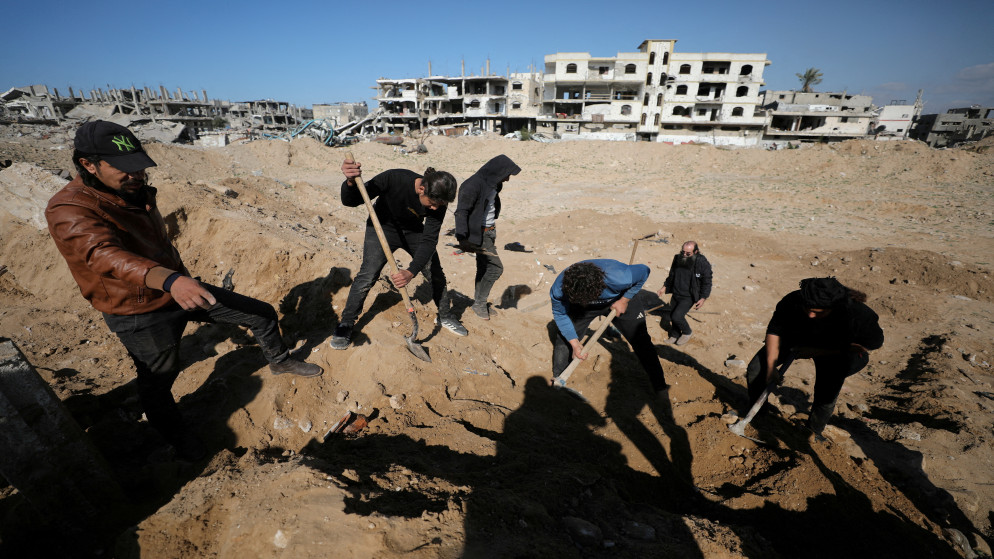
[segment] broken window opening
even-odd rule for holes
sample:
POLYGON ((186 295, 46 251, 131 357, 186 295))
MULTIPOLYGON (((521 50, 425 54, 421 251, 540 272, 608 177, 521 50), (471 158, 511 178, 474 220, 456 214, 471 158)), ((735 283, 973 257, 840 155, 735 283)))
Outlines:
POLYGON ((652 78, 653 74, 650 72, 647 74, 646 85, 652 85, 652 78))
POLYGON ((656 106, 662 106, 663 95, 661 93, 657 95, 656 104, 656 106))
POLYGON ((659 125, 660 121, 660 116, 658 113, 654 115, 654 125, 657 126, 659 125))
POLYGON ((622 105, 621 110, 621 115, 630 115, 631 113, 631 106, 626 104, 627 105, 622 105))
POLYGON ((627 64, 625 67, 625 74, 635 74, 637 69, 635 64, 627 64))
POLYGON ((643 113, 641 117, 640 124, 645 126, 647 118, 647 114, 643 113))
POLYGON ((577 73, 577 66, 575 63, 571 63, 566 65, 566 73, 570 74, 570 73, 574 74, 577 73))
POLYGON ((689 64, 684 64, 680 66, 679 74, 690 74, 691 72, 691 65, 689 64))
POLYGON ((744 97, 748 95, 749 90, 748 86, 741 86, 736 89, 736 97, 744 97))
POLYGON ((740 70, 740 76, 744 76, 749 75, 752 73, 753 66, 752 68, 752 65, 743 65, 741 69, 740 70))
POLYGON ((650 54, 649 61, 649 65, 653 65, 655 62, 656 53, 655 52, 651 52, 650 54))
POLYGON ((688 86, 686 85, 678 85, 676 89, 676 94, 679 95, 686 95, 688 92, 688 86))
POLYGON ((743 116, 744 114, 744 109, 741 107, 736 107, 732 109, 732 111, 731 115, 734 116, 743 116))

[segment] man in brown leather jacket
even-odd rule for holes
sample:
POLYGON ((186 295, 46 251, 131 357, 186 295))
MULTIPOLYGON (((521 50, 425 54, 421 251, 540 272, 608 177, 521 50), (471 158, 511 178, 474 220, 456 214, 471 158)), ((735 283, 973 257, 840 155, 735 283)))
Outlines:
POLYGON ((203 283, 191 276, 167 236, 164 221, 156 205, 156 189, 148 185, 145 169, 156 165, 130 130, 117 124, 97 120, 82 125, 75 136, 73 160, 79 175, 51 198, 45 212, 50 232, 84 297, 102 314, 109 328, 120 338, 136 366, 139 396, 150 424, 186 458, 200 458, 207 452, 202 442, 186 425, 170 390, 180 371, 179 343, 188 321, 238 324, 250 328, 274 374, 292 374, 307 377, 322 375, 321 367, 292 359, 280 333, 276 311, 270 304, 203 283))

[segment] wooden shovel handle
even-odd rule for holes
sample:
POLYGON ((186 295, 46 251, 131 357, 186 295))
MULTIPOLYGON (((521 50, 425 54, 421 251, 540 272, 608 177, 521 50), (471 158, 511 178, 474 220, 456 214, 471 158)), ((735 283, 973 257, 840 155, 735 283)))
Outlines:
MULTIPOLYGON (((400 273, 395 259, 387 241, 381 225, 375 212, 370 198, 361 177, 357 176, 353 178, 363 198, 375 231, 387 261, 393 274, 400 273)), ((398 289, 402 296, 407 312, 412 313, 414 310, 405 286, 398 289)), ((355 162, 352 152, 348 151, 346 154, 346 162, 355 162)))

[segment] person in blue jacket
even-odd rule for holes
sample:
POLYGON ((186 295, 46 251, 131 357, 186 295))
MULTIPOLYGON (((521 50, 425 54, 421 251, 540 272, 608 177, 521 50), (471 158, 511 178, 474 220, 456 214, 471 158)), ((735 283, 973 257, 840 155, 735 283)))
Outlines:
POLYGON ((573 358, 582 359, 587 358, 577 332, 584 332, 596 316, 606 315, 613 309, 618 312, 612 323, 631 345, 644 370, 648 374, 653 390, 660 396, 665 397, 668 388, 660 362, 646 326, 644 307, 640 299, 636 297, 650 274, 648 266, 642 264, 630 265, 611 259, 594 259, 578 262, 568 267, 557 277, 550 291, 553 316, 559 332, 554 341, 552 362, 554 377, 558 377, 567 367, 573 358))

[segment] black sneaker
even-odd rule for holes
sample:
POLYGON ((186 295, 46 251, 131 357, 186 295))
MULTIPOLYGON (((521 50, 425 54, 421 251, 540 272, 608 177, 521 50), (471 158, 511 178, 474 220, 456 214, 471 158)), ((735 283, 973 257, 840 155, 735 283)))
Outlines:
POLYGON ((453 317, 447 317, 445 318, 436 318, 436 322, 453 333, 459 336, 468 336, 468 331, 459 320, 453 317))
POLYGON ((271 363, 270 367, 272 374, 276 375, 285 374, 290 374, 303 377, 315 377, 323 374, 323 369, 317 365, 291 359, 278 363, 271 363))
POLYGON ((336 329, 329 343, 329 344, 333 349, 344 350, 350 346, 351 341, 352 325, 350 324, 339 324, 336 329))
POLYGON ((472 311, 480 318, 486 320, 490 320, 490 315, 487 302, 483 302, 482 304, 478 303, 474 303, 471 307, 472 311))

